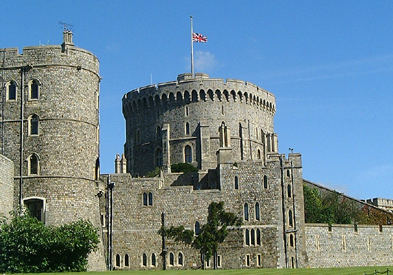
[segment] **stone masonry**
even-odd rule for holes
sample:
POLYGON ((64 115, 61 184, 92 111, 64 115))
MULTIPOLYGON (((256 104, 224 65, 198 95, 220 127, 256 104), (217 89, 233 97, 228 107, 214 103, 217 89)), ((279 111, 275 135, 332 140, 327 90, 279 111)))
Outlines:
POLYGON ((0 203, 0 217, 4 216, 9 218, 9 212, 13 210, 13 199, 14 185, 13 187, 14 179, 14 171, 13 162, 4 156, 0 154, 0 192, 1 196, 0 203))

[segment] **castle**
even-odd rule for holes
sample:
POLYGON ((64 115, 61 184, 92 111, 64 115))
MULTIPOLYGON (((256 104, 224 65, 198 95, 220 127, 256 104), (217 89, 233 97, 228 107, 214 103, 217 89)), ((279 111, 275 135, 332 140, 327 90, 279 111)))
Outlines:
MULTIPOLYGON (((281 268, 374 265, 390 265, 393 261, 393 225, 334 225, 305 223, 304 213, 302 163, 300 153, 291 153, 286 156, 278 152, 278 138, 273 125, 276 103, 273 94, 249 82, 230 79, 214 79, 203 73, 179 75, 175 81, 143 87, 126 93, 122 100, 123 112, 126 122, 126 140, 122 157, 115 157, 115 174, 99 174, 99 61, 92 53, 74 46, 71 31, 63 32, 63 44, 58 46, 26 47, 20 55, 16 49, 0 49, 2 94, 1 109, 0 201, 2 214, 19 207, 26 208, 35 216, 47 224, 60 224, 82 218, 88 219, 100 229, 102 240, 98 251, 89 256, 89 269, 100 270, 107 268, 128 269, 185 269, 201 267, 201 257, 195 249, 162 237, 158 232, 162 225, 183 225, 197 234, 206 221, 208 205, 212 202, 224 201, 225 209, 243 218, 243 226, 231 228, 229 236, 219 248, 216 265, 220 268, 281 268), (184 174, 171 172, 171 164, 188 163, 198 168, 198 172, 184 174), (150 178, 143 176, 160 166, 159 176, 150 178)), ((203 260, 205 268, 212 268, 212 262, 203 260)))

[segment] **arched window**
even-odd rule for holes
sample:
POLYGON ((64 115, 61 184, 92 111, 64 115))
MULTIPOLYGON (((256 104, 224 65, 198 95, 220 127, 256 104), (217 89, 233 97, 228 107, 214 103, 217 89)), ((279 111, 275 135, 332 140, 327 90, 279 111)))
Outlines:
POLYGON ((35 154, 33 154, 29 157, 28 162, 28 167, 29 175, 38 175, 39 173, 39 160, 37 155, 35 154))
POLYGON ((294 247, 294 239, 293 234, 290 234, 290 246, 293 247, 294 247))
POLYGON ((261 233, 260 229, 256 229, 256 245, 261 245, 261 233))
POLYGON ((142 264, 143 266, 147 266, 147 256, 144 252, 142 258, 142 264))
POLYGON ((197 220, 195 223, 195 227, 194 225, 195 229, 195 235, 199 235, 200 233, 200 224, 197 220))
POLYGON ((266 175, 264 175, 264 181, 263 179, 264 188, 267 189, 268 185, 268 180, 266 175))
POLYGON ((174 264, 174 253, 172 252, 170 252, 169 257, 169 264, 173 266, 174 264))
POLYGON ((26 198, 28 199, 24 199, 23 202, 25 207, 29 212, 32 217, 34 217, 40 221, 45 222, 45 218, 44 220, 45 214, 45 208, 44 210, 45 204, 44 199, 40 198, 26 198))
POLYGON ((118 267, 120 267, 120 261, 121 259, 119 254, 116 254, 115 261, 115 265, 118 267))
POLYGON ((289 226, 292 227, 293 225, 293 223, 292 210, 289 210, 288 213, 288 218, 289 226))
POLYGON ((255 230, 253 229, 251 229, 251 245, 255 245, 255 230))
POLYGON ((127 254, 125 254, 124 261, 124 265, 127 267, 129 267, 129 255, 127 254))
POLYGON ((258 202, 256 202, 255 207, 255 219, 259 221, 260 219, 260 207, 258 202))
POLYGON ((257 151, 257 158, 260 159, 261 159, 261 152, 259 148, 257 151))
POLYGON ((7 100, 16 100, 16 83, 13 81, 12 81, 8 83, 7 88, 7 100))
POLYGON ((150 192, 149 191, 148 198, 148 202, 149 206, 152 206, 153 204, 153 194, 150 192))
POLYGON ((29 135, 38 135, 39 121, 39 117, 35 114, 33 114, 33 115, 29 117, 29 135))
POLYGON ((147 195, 148 197, 147 193, 143 193, 143 205, 146 206, 148 205, 148 200, 147 195))
POLYGON ((39 97, 39 84, 37 80, 32 80, 30 83, 29 95, 29 99, 38 99, 39 97))
POLYGON ((178 254, 178 265, 183 266, 183 255, 180 251, 178 254))
POLYGON ((245 232, 245 243, 248 247, 250 244, 250 238, 249 233, 250 235, 249 229, 246 229, 245 232))
POLYGON ((186 163, 192 163, 192 149, 190 145, 186 145, 184 151, 184 158, 186 163))
POLYGON ((157 148, 155 154, 155 166, 158 167, 162 167, 163 163, 162 151, 161 148, 157 148))
POLYGON ((239 177, 235 176, 235 183, 234 187, 236 190, 239 189, 239 183, 238 178, 239 177))
POLYGON ((249 212, 248 205, 246 202, 244 205, 244 220, 248 221, 249 219, 249 212))
POLYGON ((185 127, 185 133, 186 135, 190 135, 190 127, 188 122, 186 122, 185 127))
POLYGON ((292 194, 291 189, 291 184, 288 184, 287 187, 287 193, 289 198, 291 198, 292 194))
POLYGON ((157 262, 156 264, 156 255, 153 253, 151 256, 151 264, 152 266, 156 266, 157 262))

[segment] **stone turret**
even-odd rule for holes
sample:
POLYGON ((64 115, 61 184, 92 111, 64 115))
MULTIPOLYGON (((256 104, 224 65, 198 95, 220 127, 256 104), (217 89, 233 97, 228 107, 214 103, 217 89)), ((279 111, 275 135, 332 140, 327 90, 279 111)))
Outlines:
POLYGON ((266 154, 278 152, 277 136, 274 132, 273 121, 276 107, 275 98, 273 94, 251 83, 239 80, 210 78, 207 74, 197 73, 194 79, 189 73, 179 75, 175 81, 146 86, 129 92, 123 96, 123 113, 126 120, 126 136, 125 153, 128 160, 128 171, 134 176, 143 175, 157 167, 163 167, 166 172, 171 164, 187 162, 204 171, 215 168, 217 164, 216 153, 219 148, 231 147, 234 161, 240 161, 266 159, 266 154), (225 127, 220 130, 223 123, 225 127))

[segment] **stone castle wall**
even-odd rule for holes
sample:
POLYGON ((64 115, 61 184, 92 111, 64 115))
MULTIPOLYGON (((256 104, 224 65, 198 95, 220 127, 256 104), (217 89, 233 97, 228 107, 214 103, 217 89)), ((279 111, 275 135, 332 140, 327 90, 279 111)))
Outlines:
POLYGON ((0 217, 4 216, 9 218, 9 212, 13 210, 13 199, 14 185, 13 187, 14 181, 14 171, 13 162, 4 156, 0 154, 0 192, 1 196, 0 203, 0 217))
MULTIPOLYGON (((128 174, 111 174, 111 181, 115 183, 113 191, 113 256, 115 268, 126 269, 161 269, 163 264, 161 253, 162 247, 161 236, 157 233, 161 226, 161 212, 165 213, 165 226, 177 226, 181 225, 193 230, 197 221, 202 225, 206 222, 208 205, 212 202, 223 201, 226 210, 234 213, 243 219, 243 225, 231 231, 227 239, 220 247, 218 253, 221 257, 221 268, 245 268, 280 267, 291 266, 291 257, 295 257, 296 245, 302 246, 303 237, 299 233, 297 243, 289 245, 289 234, 283 232, 294 230, 302 224, 300 208, 294 219, 296 226, 288 224, 287 210, 293 208, 292 197, 288 198, 286 185, 292 183, 291 176, 287 177, 287 171, 291 169, 287 159, 281 168, 278 155, 271 158, 266 166, 254 161, 240 161, 235 163, 220 164, 218 170, 211 170, 207 173, 195 173, 191 175, 171 174, 164 174, 164 178, 133 178, 128 174), (152 193, 153 201, 152 205, 143 206, 143 193, 152 193), (251 234, 255 235, 258 229, 261 234, 261 243, 257 244, 251 234), (244 206, 247 202, 249 212, 249 219, 245 221, 244 206), (147 266, 143 266, 142 259, 144 252, 147 256, 148 260, 147 266), (156 255, 157 265, 152 267, 151 260, 152 254, 156 255), (250 237, 250 244, 246 244, 245 235, 247 231, 250 237), (121 258, 120 265, 116 267, 116 254, 121 258), (257 202, 259 206, 260 216, 258 221, 256 211, 257 202), (125 260, 126 254, 130 259, 127 267, 125 260), (238 180, 238 190, 235 186, 235 176, 238 180), (247 254, 251 263, 247 266, 247 254), (256 261, 259 254, 261 258, 261 262, 256 261), (267 177, 266 187, 263 177, 267 177), (288 241, 282 240, 285 234, 288 241), (284 254, 284 245, 288 252, 284 254), (208 181, 203 184, 198 183, 202 181, 208 181), (283 204, 286 210, 283 214, 283 204), (286 190, 281 190, 284 185, 286 190)), ((167 263, 169 263, 169 252, 174 253, 176 260, 180 252, 184 254, 184 265, 169 265, 168 269, 183 269, 200 267, 200 256, 197 250, 177 243, 171 240, 167 240, 167 263)), ((304 263, 299 253, 299 265, 304 263)), ((301 177, 295 180, 296 184, 301 181, 301 177)), ((301 175, 301 171, 293 174, 297 176, 301 175)))
POLYGON ((309 267, 337 267, 360 266, 387 266, 392 264, 393 260, 393 226, 382 225, 384 226, 357 225, 357 229, 354 225, 333 225, 330 227, 326 224, 306 224, 305 229, 307 254, 309 267))
POLYGON ((158 84, 158 86, 148 86, 126 93, 123 98, 123 113, 126 120, 126 137, 125 152, 128 163, 128 171, 135 175, 142 175, 154 169, 157 165, 157 150, 162 151, 164 158, 164 166, 176 163, 186 162, 184 149, 188 144, 192 149, 192 164, 203 170, 216 167, 216 152, 220 146, 219 135, 219 128, 223 121, 230 130, 230 140, 234 160, 262 159, 267 152, 277 152, 277 137, 274 133, 273 119, 275 111, 275 98, 273 94, 251 83, 237 80, 227 80, 210 78, 204 74, 197 74, 195 79, 190 79, 190 74, 184 74, 179 76, 177 81, 158 84), (168 128, 167 134, 162 132, 162 128, 168 128), (168 148, 163 144, 168 141, 168 148), (165 163, 166 156, 169 163, 165 163))

